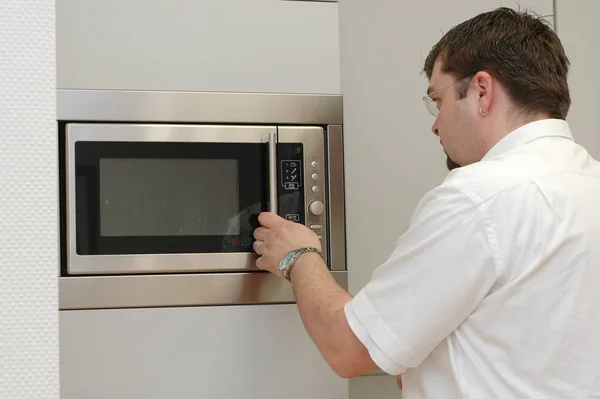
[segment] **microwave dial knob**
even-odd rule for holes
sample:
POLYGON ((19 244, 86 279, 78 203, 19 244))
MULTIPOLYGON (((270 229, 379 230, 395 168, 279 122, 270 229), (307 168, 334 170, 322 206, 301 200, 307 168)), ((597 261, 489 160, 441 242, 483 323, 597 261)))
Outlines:
POLYGON ((319 201, 314 201, 310 203, 308 208, 310 213, 315 216, 319 216, 323 214, 324 210, 324 206, 323 202, 319 201))

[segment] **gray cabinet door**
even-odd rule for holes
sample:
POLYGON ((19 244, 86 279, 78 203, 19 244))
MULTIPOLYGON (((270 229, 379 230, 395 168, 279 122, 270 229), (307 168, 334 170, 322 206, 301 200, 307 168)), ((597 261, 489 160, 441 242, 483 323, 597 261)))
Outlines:
POLYGON ((187 399, 210 398, 246 399, 252 398, 271 399, 348 399, 348 382, 334 374, 304 330, 295 305, 270 305, 266 306, 244 306, 65 311, 60 312, 60 379, 61 399, 161 399, 168 398, 187 399))
POLYGON ((106 89, 249 92, 284 92, 340 94, 339 68, 338 4, 331 2, 305 2, 270 0, 130 0, 125 2, 118 0, 56 0, 57 84, 59 89, 106 89))
POLYGON ((600 159, 600 82, 597 78, 598 65, 600 65, 600 55, 597 50, 600 37, 600 30, 596 17, 600 11, 600 3, 592 0, 574 2, 565 0, 555 0, 557 12, 557 30, 571 63, 571 67, 569 75, 569 83, 572 101, 572 105, 567 118, 572 130, 575 140, 586 148, 596 159, 600 159))

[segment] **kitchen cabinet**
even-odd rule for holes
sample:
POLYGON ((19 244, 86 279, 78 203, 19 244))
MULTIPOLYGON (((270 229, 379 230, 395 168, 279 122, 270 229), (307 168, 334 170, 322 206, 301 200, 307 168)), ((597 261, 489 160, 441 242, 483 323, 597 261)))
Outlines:
POLYGON ((569 123, 575 140, 586 148, 596 159, 600 159, 600 82, 598 78, 598 65, 600 65, 600 55, 598 51, 598 41, 600 37, 600 29, 595 18, 600 12, 600 2, 589 0, 574 1, 555 0, 557 12, 557 30, 571 63, 569 81, 572 103, 567 119, 569 123))
POLYGON ((338 4, 333 2, 306 2, 271 0, 181 0, 175 1, 153 0, 56 0, 57 71, 57 85, 59 89, 112 89, 190 91, 261 92, 319 93, 340 94, 339 67, 338 4))

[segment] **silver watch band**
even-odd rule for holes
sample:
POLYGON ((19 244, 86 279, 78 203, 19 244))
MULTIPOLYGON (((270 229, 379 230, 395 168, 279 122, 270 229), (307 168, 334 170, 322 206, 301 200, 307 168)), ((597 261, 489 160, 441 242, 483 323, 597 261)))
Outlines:
POLYGON ((313 252, 319 254, 321 257, 322 255, 321 251, 316 248, 312 247, 305 247, 296 249, 289 252, 282 260, 283 263, 286 258, 293 257, 284 267, 280 267, 280 271, 283 276, 290 282, 290 274, 293 267, 302 254, 313 252))

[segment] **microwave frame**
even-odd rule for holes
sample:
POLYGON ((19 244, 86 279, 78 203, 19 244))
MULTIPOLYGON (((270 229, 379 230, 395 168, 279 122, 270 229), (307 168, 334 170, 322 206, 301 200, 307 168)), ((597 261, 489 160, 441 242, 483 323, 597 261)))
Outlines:
POLYGON ((68 275, 65 266, 68 256, 67 220, 69 199, 66 192, 69 177, 67 173, 66 130, 69 124, 131 124, 219 126, 233 125, 242 126, 275 126, 287 128, 323 127, 325 145, 324 162, 327 189, 325 193, 327 234, 325 259, 335 280, 343 287, 347 289, 344 180, 342 96, 314 94, 192 92, 84 90, 57 90, 57 117, 59 137, 59 168, 61 260, 59 274, 59 310, 187 306, 202 306, 294 303, 295 299, 291 285, 283 278, 259 270, 229 271, 209 271, 165 272, 144 274, 114 274, 68 275))

